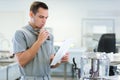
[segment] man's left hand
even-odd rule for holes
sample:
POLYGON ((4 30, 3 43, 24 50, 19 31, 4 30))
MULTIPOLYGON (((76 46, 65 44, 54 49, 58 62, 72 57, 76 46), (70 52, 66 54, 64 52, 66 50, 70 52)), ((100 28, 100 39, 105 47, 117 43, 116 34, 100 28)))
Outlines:
POLYGON ((67 53, 62 57, 61 62, 63 63, 68 62, 69 58, 69 53, 67 53))

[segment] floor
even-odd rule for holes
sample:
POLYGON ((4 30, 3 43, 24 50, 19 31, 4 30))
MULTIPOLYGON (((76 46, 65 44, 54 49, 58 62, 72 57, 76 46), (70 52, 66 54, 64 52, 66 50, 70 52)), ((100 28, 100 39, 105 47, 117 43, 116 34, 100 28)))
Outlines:
POLYGON ((66 77, 68 78, 64 79, 64 77, 52 77, 52 80, 73 80, 71 77, 66 77))

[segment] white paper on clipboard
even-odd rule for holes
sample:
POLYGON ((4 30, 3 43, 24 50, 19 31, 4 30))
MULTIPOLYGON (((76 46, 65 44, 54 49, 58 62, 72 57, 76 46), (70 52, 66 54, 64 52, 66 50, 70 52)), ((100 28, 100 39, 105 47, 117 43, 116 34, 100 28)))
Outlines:
POLYGON ((60 61, 61 59, 66 53, 70 47, 71 43, 72 45, 73 40, 72 39, 68 39, 64 41, 63 41, 62 45, 61 45, 59 50, 57 52, 54 58, 51 63, 51 65, 54 65, 60 61))

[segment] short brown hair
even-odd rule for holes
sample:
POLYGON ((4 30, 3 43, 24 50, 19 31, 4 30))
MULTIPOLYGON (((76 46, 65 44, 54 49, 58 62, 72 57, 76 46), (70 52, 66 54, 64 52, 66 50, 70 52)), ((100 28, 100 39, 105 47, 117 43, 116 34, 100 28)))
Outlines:
POLYGON ((31 11, 35 14, 36 14, 39 8, 43 8, 48 10, 48 6, 43 2, 38 1, 34 1, 31 5, 30 7, 30 11, 31 11))

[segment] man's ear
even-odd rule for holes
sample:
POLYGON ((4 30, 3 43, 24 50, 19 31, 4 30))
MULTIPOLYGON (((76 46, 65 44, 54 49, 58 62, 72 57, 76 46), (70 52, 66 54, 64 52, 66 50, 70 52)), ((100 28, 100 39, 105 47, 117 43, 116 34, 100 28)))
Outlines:
POLYGON ((35 14, 31 11, 29 12, 29 16, 32 18, 34 15, 35 14))

